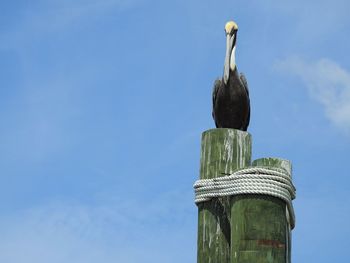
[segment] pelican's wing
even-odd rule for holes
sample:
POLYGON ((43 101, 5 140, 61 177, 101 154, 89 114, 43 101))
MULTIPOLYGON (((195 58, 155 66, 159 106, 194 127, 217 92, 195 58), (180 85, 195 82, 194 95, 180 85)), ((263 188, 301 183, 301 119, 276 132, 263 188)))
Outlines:
POLYGON ((243 129, 246 130, 247 130, 248 126, 250 122, 250 102, 249 93, 248 84, 246 79, 243 73, 240 73, 240 79, 246 91, 247 96, 249 104, 248 113, 248 115, 245 123, 243 129))
POLYGON ((240 79, 242 83, 246 90, 246 91, 249 98, 249 93, 248 84, 244 74, 242 73, 240 73, 240 79))
POLYGON ((220 85, 221 87, 222 81, 219 79, 217 79, 214 84, 214 86, 212 94, 212 116, 216 124, 215 112, 214 111, 216 100, 217 95, 220 85))

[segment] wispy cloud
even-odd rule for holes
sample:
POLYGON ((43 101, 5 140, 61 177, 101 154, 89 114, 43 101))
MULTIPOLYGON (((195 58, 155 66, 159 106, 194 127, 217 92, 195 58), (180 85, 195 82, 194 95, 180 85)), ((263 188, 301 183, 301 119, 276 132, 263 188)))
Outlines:
POLYGON ((290 57, 275 64, 276 68, 301 79, 310 94, 310 97, 318 102, 323 106, 326 117, 336 126, 350 135, 350 72, 331 60, 323 58, 313 62, 307 61, 299 57, 290 57))
POLYGON ((186 193, 167 193, 154 200, 136 200, 126 196, 124 200, 105 201, 92 205, 70 202, 53 203, 29 209, 10 216, 0 217, 0 261, 11 263, 34 262, 38 263, 57 262, 82 262, 86 263, 113 262, 193 262, 195 253, 195 207, 191 200, 184 201, 184 196, 189 197, 186 193))

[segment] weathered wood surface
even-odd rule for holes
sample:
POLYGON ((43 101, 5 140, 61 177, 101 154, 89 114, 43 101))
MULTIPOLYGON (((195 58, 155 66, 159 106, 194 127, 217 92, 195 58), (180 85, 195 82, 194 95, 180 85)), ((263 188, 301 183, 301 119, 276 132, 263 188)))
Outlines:
MULTIPOLYGON (((237 169, 249 166, 251 161, 251 137, 249 133, 232 129, 213 129, 204 132, 202 135, 200 173, 200 179, 206 179, 224 176, 232 173, 237 169)), ((230 263, 230 242, 231 238, 230 219, 230 196, 223 198, 216 198, 210 201, 199 204, 198 221, 198 246, 197 263, 230 263)))
MULTIPOLYGON (((290 263, 290 227, 287 218, 286 205, 284 201, 274 197, 262 195, 247 195, 242 195, 231 197, 231 221, 231 263, 290 263)), ((275 158, 263 158, 254 161, 251 166, 266 166, 286 169, 291 174, 291 163, 287 160, 275 158)))

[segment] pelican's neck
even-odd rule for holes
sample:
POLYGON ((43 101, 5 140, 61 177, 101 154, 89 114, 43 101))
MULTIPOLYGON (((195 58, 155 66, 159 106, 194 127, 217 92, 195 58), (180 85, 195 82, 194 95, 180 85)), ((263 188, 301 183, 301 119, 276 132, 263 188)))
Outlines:
POLYGON ((235 56, 236 46, 234 46, 232 50, 231 56, 230 59, 230 68, 233 72, 234 71, 236 67, 236 63, 235 56))

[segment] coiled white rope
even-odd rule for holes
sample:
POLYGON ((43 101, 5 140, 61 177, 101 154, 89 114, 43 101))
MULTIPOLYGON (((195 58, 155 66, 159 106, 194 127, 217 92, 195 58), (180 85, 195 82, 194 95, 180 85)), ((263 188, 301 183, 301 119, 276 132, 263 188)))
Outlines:
POLYGON ((211 179, 207 179, 197 180, 194 185, 195 195, 195 203, 204 202, 216 197, 221 197, 234 195, 251 194, 258 194, 267 195, 279 198, 286 202, 287 205, 290 223, 292 228, 294 228, 295 222, 295 216, 292 201, 295 197, 295 192, 296 190, 291 180, 290 176, 285 169, 281 169, 268 167, 252 167, 239 170, 230 175, 211 179))

